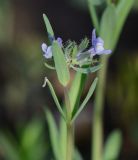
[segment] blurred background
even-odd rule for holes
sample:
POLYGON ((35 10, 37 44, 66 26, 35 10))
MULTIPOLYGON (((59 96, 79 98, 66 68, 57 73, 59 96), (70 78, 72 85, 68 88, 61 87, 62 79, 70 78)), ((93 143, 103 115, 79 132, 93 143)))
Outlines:
MULTIPOLYGON (((38 0, 40 1, 34 0, 25 1, 19 0, 0 0, 0 160, 38 160, 49 159, 51 156, 51 146, 50 146, 48 129, 43 111, 43 106, 49 107, 55 115, 57 119, 59 115, 56 109, 50 93, 46 86, 45 90, 42 87, 43 81, 45 76, 49 77, 56 89, 56 92, 61 100, 63 95, 61 88, 56 80, 55 73, 45 68, 44 63, 45 60, 42 55, 41 46, 40 48, 42 42, 46 42, 47 36, 42 16, 43 13, 46 13, 50 20, 56 35, 62 37, 65 43, 68 39, 75 40, 79 43, 81 39, 87 36, 91 39, 91 32, 93 28, 85 0, 38 0)), ((111 131, 117 128, 121 130, 123 134, 123 145, 119 160, 138 160, 138 73, 138 34, 137 30, 138 26, 138 1, 136 0, 134 6, 128 17, 119 40, 115 53, 111 56, 107 78, 107 82, 105 99, 104 126, 105 139, 111 131)), ((93 105, 91 100, 88 105, 88 106, 77 121, 76 126, 76 143, 85 160, 89 160, 90 154, 90 145, 91 127, 92 109, 93 105)))

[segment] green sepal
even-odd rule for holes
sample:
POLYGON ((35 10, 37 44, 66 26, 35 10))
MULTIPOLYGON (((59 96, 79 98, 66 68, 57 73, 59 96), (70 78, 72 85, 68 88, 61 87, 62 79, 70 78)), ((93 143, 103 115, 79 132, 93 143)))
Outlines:
POLYGON ((92 84, 84 100, 78 109, 77 108, 77 111, 75 107, 72 114, 72 120, 73 122, 84 108, 89 100, 93 94, 95 90, 98 80, 98 78, 95 78, 95 79, 92 84))
POLYGON ((75 58, 76 58, 76 56, 78 52, 77 44, 76 46, 75 44, 72 52, 72 57, 75 58))
POLYGON ((99 70, 100 68, 101 70, 102 65, 98 65, 93 67, 83 68, 76 67, 72 65, 70 65, 72 69, 74 69, 76 71, 84 74, 93 73, 99 70))
POLYGON ((84 50, 88 47, 89 42, 88 38, 84 38, 81 42, 78 47, 78 49, 80 52, 84 50))
POLYGON ((64 87, 68 85, 70 79, 70 75, 68 67, 66 61, 65 57, 61 48, 57 42, 58 41, 54 41, 52 45, 52 51, 55 64, 55 66, 59 82, 64 86, 64 87))

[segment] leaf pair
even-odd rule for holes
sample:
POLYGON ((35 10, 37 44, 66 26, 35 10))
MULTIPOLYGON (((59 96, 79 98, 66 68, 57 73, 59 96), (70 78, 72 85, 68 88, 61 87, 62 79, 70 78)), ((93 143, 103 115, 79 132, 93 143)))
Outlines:
MULTIPOLYGON (((79 73, 76 77, 76 78, 73 84, 75 84, 79 82, 80 82, 80 85, 77 84, 78 86, 79 87, 75 86, 77 87, 72 87, 70 91, 69 96, 71 104, 72 112, 72 121, 74 121, 86 105, 86 104, 91 97, 95 89, 97 84, 98 78, 95 78, 95 79, 92 84, 88 92, 86 97, 83 102, 80 106, 81 107, 77 108, 80 99, 83 86, 82 82, 81 84, 82 75, 80 74, 79 73), (81 91, 81 92, 78 91, 82 90, 81 91)), ((46 78, 45 79, 45 83, 47 83, 53 97, 55 103, 61 115, 65 121, 67 121, 66 116, 59 102, 53 87, 50 81, 46 78)), ((72 85, 74 86, 76 85, 72 85)), ((85 81, 85 78, 84 79, 85 81)))

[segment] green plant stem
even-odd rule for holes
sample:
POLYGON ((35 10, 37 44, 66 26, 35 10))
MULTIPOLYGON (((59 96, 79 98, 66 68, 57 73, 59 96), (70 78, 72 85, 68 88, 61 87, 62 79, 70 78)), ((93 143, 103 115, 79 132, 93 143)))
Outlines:
POLYGON ((105 87, 106 79, 106 75, 108 63, 108 57, 102 57, 101 62, 103 64, 103 68, 98 72, 99 81, 96 92, 95 106, 93 114, 93 121, 92 125, 93 129, 92 134, 92 153, 91 151, 92 155, 91 160, 103 160, 103 108, 105 87))
POLYGON ((74 146, 74 130, 73 123, 71 123, 72 114, 72 110, 70 104, 70 100, 68 92, 68 89, 66 88, 64 89, 65 101, 66 109, 67 115, 66 113, 67 117, 66 126, 67 130, 67 134, 66 147, 66 160, 73 160, 74 146))
POLYGON ((74 145, 74 128, 72 123, 68 123, 67 126, 67 145, 66 156, 66 160, 73 160, 74 145))

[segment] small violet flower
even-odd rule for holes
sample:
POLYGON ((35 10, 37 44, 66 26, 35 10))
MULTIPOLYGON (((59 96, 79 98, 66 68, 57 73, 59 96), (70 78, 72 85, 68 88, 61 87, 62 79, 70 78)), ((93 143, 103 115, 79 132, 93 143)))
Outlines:
MULTIPOLYGON (((43 56, 47 59, 53 58, 52 57, 52 46, 51 45, 49 46, 48 47, 46 43, 42 43, 41 47, 43 52, 43 56)), ((62 47, 63 46, 62 41, 62 40, 59 36, 56 41, 57 41, 60 47, 62 47)), ((53 40, 54 42, 54 39, 53 40)))
POLYGON ((98 37, 97 39, 96 37, 96 33, 95 28, 92 32, 92 46, 88 51, 90 54, 92 56, 106 54, 112 54, 110 53, 113 51, 109 50, 104 49, 104 40, 103 42, 102 38, 98 37))
POLYGON ((104 42, 101 37, 96 38, 96 32, 95 28, 92 32, 92 47, 88 50, 83 52, 79 52, 77 55, 77 59, 78 61, 86 58, 92 57, 96 55, 109 54, 113 51, 104 49, 104 42))

